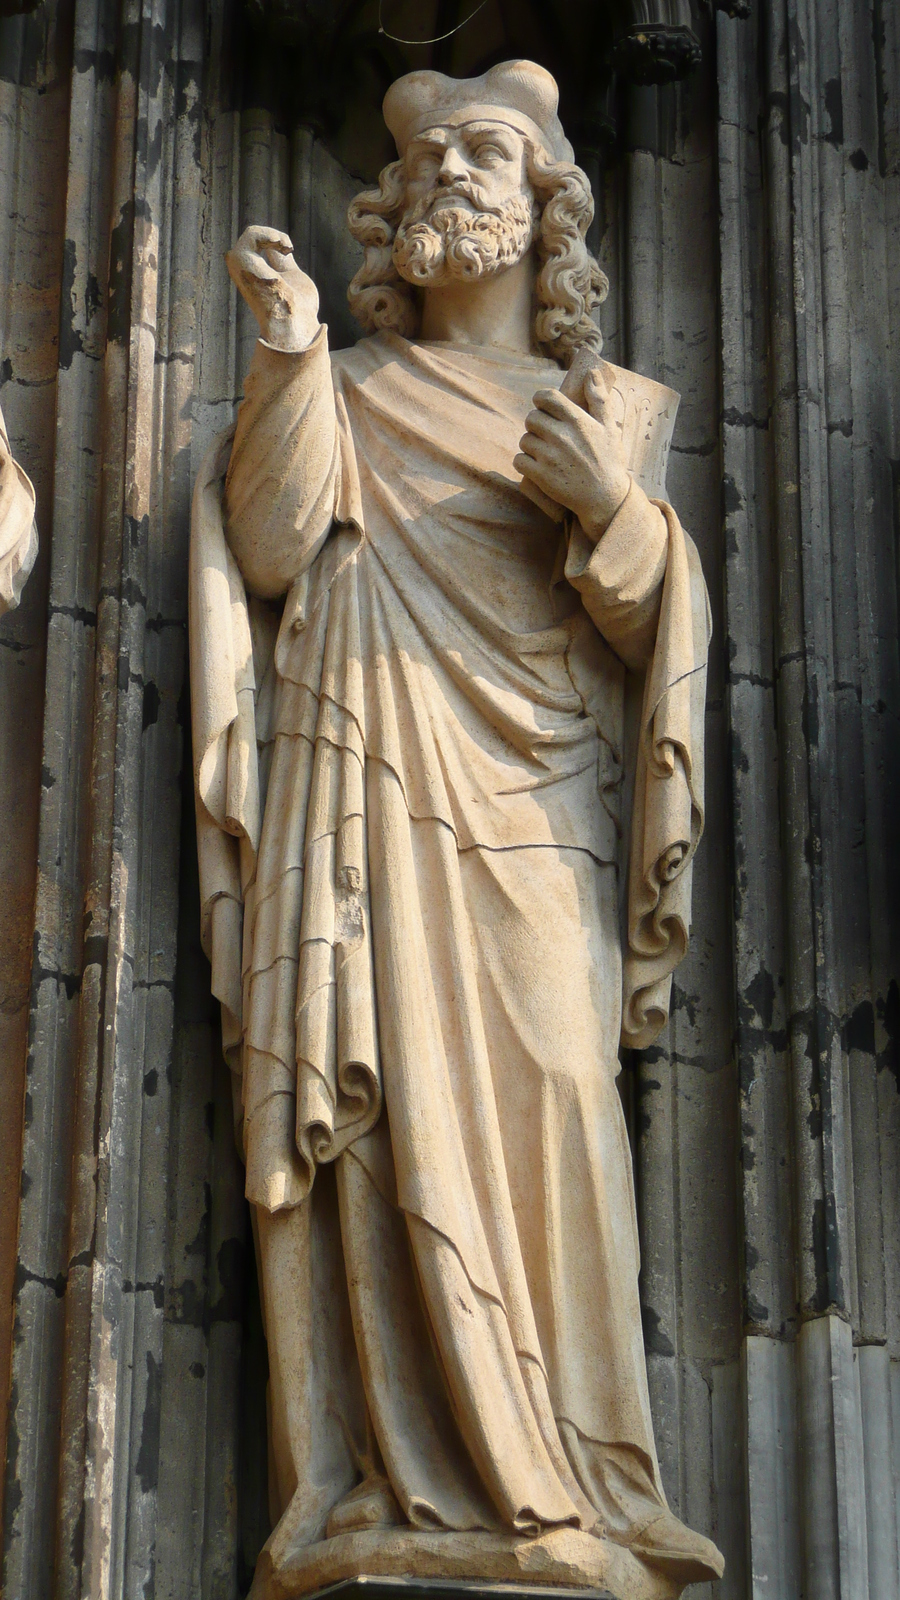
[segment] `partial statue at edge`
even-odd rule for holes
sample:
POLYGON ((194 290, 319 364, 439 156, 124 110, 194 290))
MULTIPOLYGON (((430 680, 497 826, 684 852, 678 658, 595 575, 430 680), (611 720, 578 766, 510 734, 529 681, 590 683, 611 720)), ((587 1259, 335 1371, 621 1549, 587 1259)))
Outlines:
POLYGON ((34 519, 35 493, 29 478, 13 457, 3 415, 0 410, 0 616, 18 607, 25 584, 34 564, 38 549, 38 534, 34 519))
POLYGON ((577 1585, 631 1600, 666 1600, 724 1570, 720 1552, 667 1509, 653 1440, 638 1296, 638 1248, 630 1154, 616 1083, 619 1046, 647 1046, 667 1020, 672 971, 687 949, 693 855, 702 829, 703 726, 709 610, 697 553, 665 499, 664 470, 678 396, 604 362, 592 312, 609 286, 583 242, 593 212, 590 189, 559 123, 555 80, 535 63, 515 60, 465 82, 422 70, 393 83, 383 107, 400 156, 349 209, 350 228, 365 250, 349 299, 367 337, 330 357, 314 284, 295 264, 286 235, 251 226, 229 256, 230 273, 261 327, 237 422, 209 453, 195 492, 191 579, 192 683, 203 929, 231 1067, 258 1252, 270 1370, 270 1498, 274 1530, 257 1565, 255 1597, 306 1593, 358 1573, 577 1585))

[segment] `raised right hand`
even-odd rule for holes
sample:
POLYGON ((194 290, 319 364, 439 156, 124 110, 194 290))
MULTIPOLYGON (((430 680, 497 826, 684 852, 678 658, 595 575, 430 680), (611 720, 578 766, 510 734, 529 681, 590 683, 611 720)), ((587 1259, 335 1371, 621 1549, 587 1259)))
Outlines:
POLYGON ((232 251, 227 253, 226 262, 231 278, 254 314, 260 327, 260 336, 269 344, 286 351, 298 351, 307 348, 318 328, 318 292, 312 280, 297 266, 292 253, 292 242, 286 234, 271 228, 253 225, 245 229, 232 251))

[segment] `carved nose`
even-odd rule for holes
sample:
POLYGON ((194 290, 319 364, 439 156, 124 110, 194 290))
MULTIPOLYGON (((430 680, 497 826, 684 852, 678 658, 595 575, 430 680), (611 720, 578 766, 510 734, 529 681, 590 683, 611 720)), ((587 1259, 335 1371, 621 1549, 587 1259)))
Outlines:
POLYGON ((456 182, 459 177, 465 174, 465 167, 456 151, 450 148, 445 154, 438 176, 438 181, 445 186, 456 182))

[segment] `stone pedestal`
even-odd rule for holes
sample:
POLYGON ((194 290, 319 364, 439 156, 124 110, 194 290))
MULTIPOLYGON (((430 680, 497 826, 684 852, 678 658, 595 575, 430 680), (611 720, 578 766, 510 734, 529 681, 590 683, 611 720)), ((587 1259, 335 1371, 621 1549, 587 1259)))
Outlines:
POLYGON ((581 1589, 472 1580, 460 1580, 436 1578, 376 1577, 369 1574, 362 1574, 356 1578, 342 1581, 315 1592, 309 1600, 616 1600, 608 1589, 581 1589))
POLYGON ((482 1532, 446 1534, 406 1529, 384 1529, 345 1534, 295 1552, 279 1550, 274 1539, 260 1557, 250 1600, 291 1600, 300 1596, 339 1596, 341 1600, 486 1600, 493 1595, 499 1600, 572 1600, 677 1600, 682 1586, 646 1566, 625 1548, 576 1530, 563 1527, 534 1540, 482 1532))

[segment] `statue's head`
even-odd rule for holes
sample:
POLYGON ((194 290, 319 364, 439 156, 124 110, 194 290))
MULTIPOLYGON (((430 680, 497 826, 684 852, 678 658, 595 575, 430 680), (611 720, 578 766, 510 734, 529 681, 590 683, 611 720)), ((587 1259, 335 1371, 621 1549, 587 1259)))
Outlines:
POLYGON ((602 347, 601 336, 589 313, 606 295, 608 282, 586 247, 585 235, 594 211, 589 179, 575 163, 557 115, 558 93, 554 78, 535 62, 513 61, 494 67, 481 77, 459 81, 429 70, 409 74, 394 82, 384 100, 384 118, 396 141, 399 159, 382 170, 378 189, 364 192, 351 203, 348 216, 351 233, 365 248, 364 260, 349 289, 350 308, 367 332, 390 328, 412 339, 419 327, 421 291, 455 281, 475 283, 481 278, 507 270, 533 251, 536 258, 536 340, 566 365, 580 346, 602 347))

